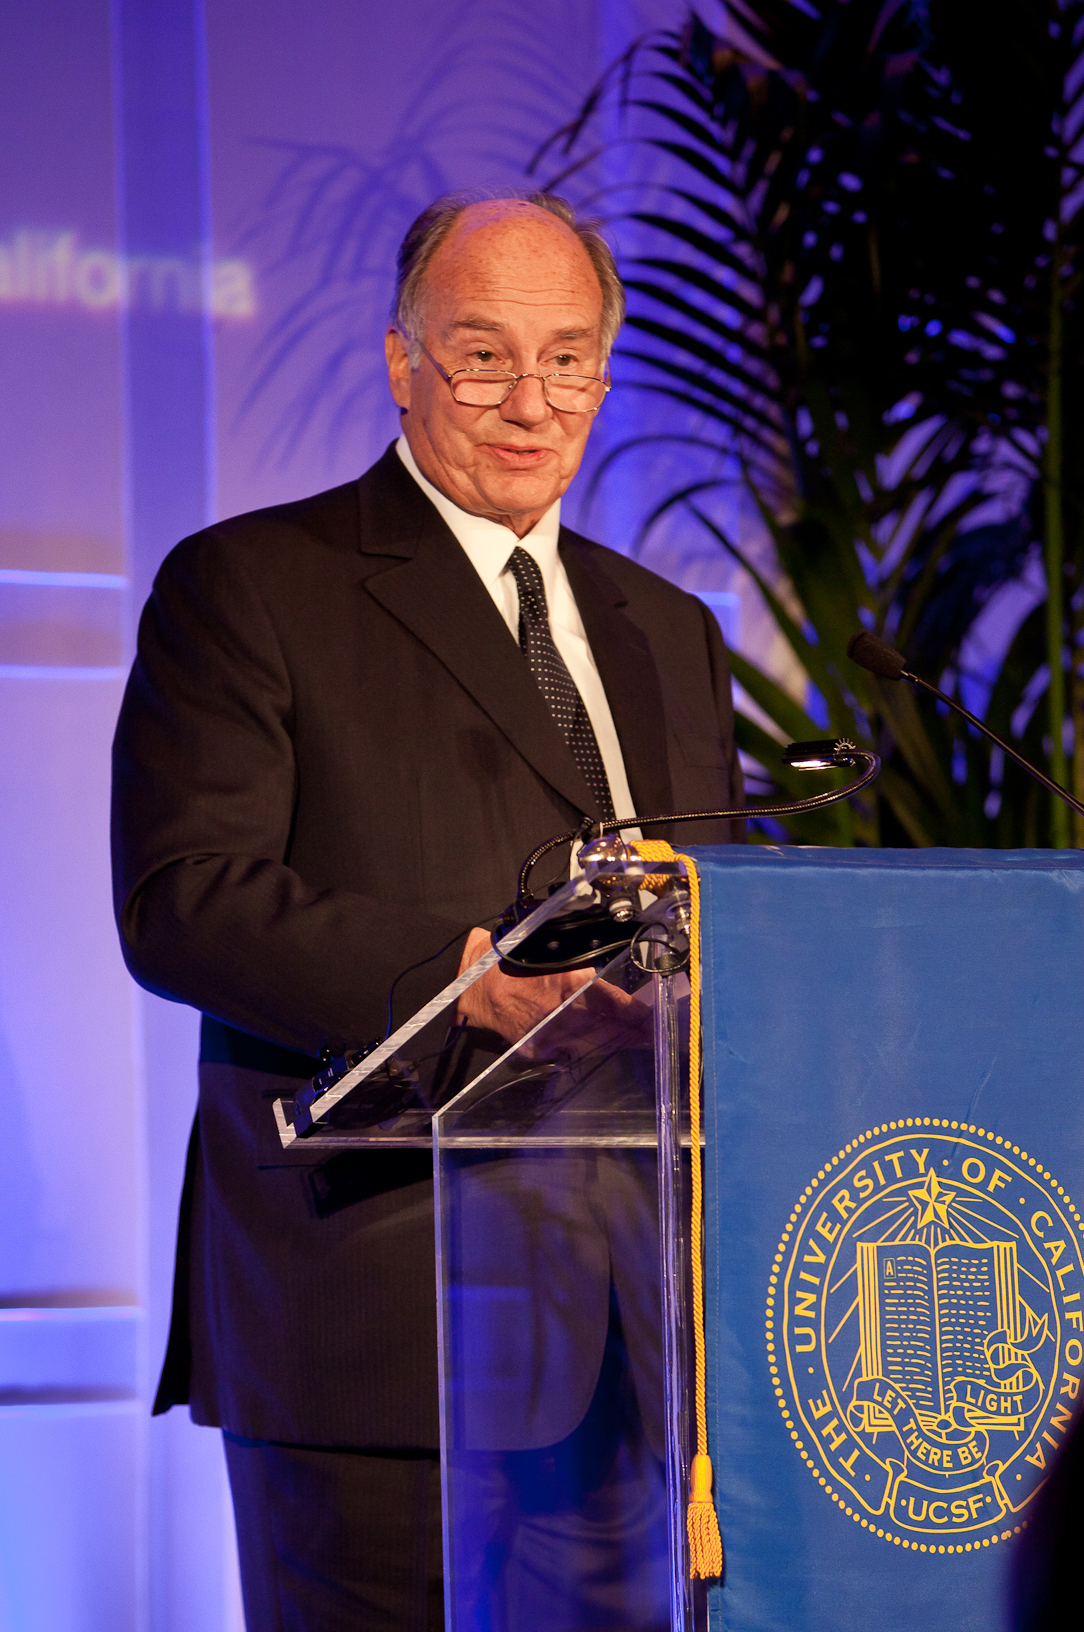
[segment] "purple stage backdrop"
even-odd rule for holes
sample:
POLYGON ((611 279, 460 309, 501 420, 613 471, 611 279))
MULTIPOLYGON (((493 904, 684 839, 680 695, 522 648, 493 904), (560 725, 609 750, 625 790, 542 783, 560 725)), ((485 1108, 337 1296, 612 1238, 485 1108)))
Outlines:
MULTIPOLYGON (((229 1508, 218 1439, 177 1413, 151 1423, 147 1407, 167 1323, 174 1221, 195 1090, 196 1022, 191 1012, 141 995, 129 982, 115 945, 107 871, 108 750, 139 610, 160 559, 177 538, 218 516, 298 496, 357 475, 396 432, 379 362, 394 248, 410 218, 435 194, 456 187, 520 187, 534 147, 570 115, 599 72, 643 29, 681 21, 681 0, 417 0, 111 0, 9 0, 0 10, 0 772, 5 839, 0 867, 0 1101, 5 1135, 0 1153, 0 1627, 6 1632, 213 1632, 241 1626, 229 1508)), ((618 548, 629 548, 663 470, 639 460, 586 512, 573 491, 568 517, 618 548)), ((723 559, 671 529, 644 558, 714 603, 729 633, 737 630, 735 584, 723 559)), ((600 420, 595 458, 624 435, 662 423, 644 395, 614 391, 600 420)), ((617 208, 626 154, 591 178, 617 208)))

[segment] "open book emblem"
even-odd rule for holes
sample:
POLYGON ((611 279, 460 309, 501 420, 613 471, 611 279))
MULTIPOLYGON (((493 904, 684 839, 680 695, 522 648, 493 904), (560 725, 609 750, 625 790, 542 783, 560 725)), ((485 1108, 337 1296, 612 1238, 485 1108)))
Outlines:
POLYGON ((1072 1418, 1084 1367, 1084 1216, 1036 1158, 998 1134, 944 1119, 913 1117, 868 1130, 828 1161, 796 1203, 773 1268, 768 1305, 769 1363, 783 1418, 796 1450, 846 1518, 894 1545, 941 1553, 966 1552, 1008 1539, 1027 1524, 1027 1509, 1072 1418))

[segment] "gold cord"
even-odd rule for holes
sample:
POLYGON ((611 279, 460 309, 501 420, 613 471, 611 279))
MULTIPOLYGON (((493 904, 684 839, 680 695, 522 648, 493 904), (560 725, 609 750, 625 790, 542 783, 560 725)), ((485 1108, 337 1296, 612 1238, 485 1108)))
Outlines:
MULTIPOLYGON (((708 1451, 703 1268, 703 1186, 701 1142, 701 1015, 702 975, 700 949, 701 916, 699 878, 695 861, 688 855, 675 852, 665 841, 638 841, 633 847, 644 861, 678 860, 685 865, 690 896, 690 989, 689 1088, 691 1136, 691 1211, 690 1248, 694 1350, 694 1395, 697 1451, 692 1461, 687 1519, 691 1578, 713 1579, 722 1575, 723 1553, 718 1520, 712 1497, 713 1471, 708 1451)), ((645 880, 647 889, 664 880, 645 880)))

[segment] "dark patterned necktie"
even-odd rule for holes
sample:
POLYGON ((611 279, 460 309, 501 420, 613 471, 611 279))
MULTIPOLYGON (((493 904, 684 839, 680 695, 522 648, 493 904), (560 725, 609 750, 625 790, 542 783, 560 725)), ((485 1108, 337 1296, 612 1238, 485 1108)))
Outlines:
POLYGON ((615 816, 610 789, 603 761, 585 704, 554 642, 550 628, 546 595, 540 568, 529 552, 517 545, 507 564, 516 582, 520 607, 519 642, 535 679, 597 804, 603 820, 612 820, 615 816))

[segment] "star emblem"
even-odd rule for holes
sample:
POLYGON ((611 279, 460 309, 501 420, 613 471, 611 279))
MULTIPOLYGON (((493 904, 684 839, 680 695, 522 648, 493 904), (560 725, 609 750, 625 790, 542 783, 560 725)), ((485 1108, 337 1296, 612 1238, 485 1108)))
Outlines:
POLYGON ((954 1200, 956 1192, 950 1190, 942 1185, 935 1172, 931 1170, 927 1175, 925 1184, 922 1188, 907 1192, 919 1210, 918 1228, 921 1229, 930 1224, 937 1223, 947 1228, 949 1224, 948 1213, 948 1206, 954 1200))

